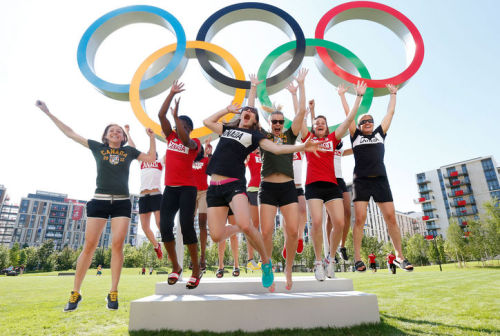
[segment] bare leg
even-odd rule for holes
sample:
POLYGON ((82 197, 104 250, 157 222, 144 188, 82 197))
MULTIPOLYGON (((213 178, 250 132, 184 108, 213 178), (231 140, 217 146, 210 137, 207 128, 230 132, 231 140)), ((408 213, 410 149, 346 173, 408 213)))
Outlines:
POLYGON ((330 219, 332 220, 333 228, 330 234, 330 250, 329 248, 331 258, 334 258, 338 246, 341 240, 343 232, 344 222, 343 204, 343 200, 339 199, 335 199, 325 203, 326 209, 329 214, 330 219))
POLYGON ((344 226, 342 238, 341 243, 341 247, 345 247, 345 243, 349 232, 350 231, 351 221, 351 206, 350 193, 348 192, 344 192, 343 195, 344 220, 344 226))
POLYGON ((311 234, 312 238, 315 255, 315 261, 322 261, 322 232, 323 210, 323 201, 319 199, 311 199, 307 201, 312 220, 311 234))
POLYGON ((273 241, 274 226, 277 209, 278 207, 267 204, 261 204, 260 207, 261 229, 267 255, 272 255, 273 241))
POLYGON ((126 217, 116 217, 111 219, 112 241, 111 273, 112 279, 111 292, 116 291, 118 286, 124 259, 123 253, 124 241, 127 234, 130 221, 130 218, 126 217))
POLYGON ((353 231, 354 255, 354 261, 360 261, 361 259, 360 251, 361 247, 361 242, 363 237, 363 233, 364 226, 366 219, 368 202, 364 201, 358 201, 354 203, 355 217, 355 223, 353 231))
MULTIPOLYGON (((258 230, 259 230, 260 226, 259 211, 259 207, 257 206, 250 205, 250 211, 252 223, 254 227, 258 230)), ((249 260, 254 259, 254 249, 250 243, 247 243, 248 257, 249 260)))
POLYGON ((299 196, 298 199, 299 214, 298 229, 298 238, 303 240, 304 236, 304 231, 307 219, 307 214, 306 201, 304 196, 299 196))
POLYGON ((152 243, 155 248, 158 246, 158 242, 155 238, 154 234, 150 228, 150 218, 152 213, 150 212, 146 213, 140 214, 140 220, 142 229, 144 232, 149 241, 152 243))
POLYGON ((85 241, 83 249, 78 258, 77 263, 74 281, 73 291, 80 292, 81 285, 89 267, 90 267, 94 253, 99 241, 99 239, 104 228, 107 220, 98 218, 87 218, 87 221, 85 233, 85 241))
POLYGON ((219 264, 218 268, 220 269, 224 269, 224 258, 226 246, 226 240, 225 240, 218 242, 218 260, 219 264))
POLYGON ((286 236, 285 244, 287 252, 286 255, 286 261, 285 270, 286 280, 287 284, 286 287, 289 291, 292 287, 292 278, 293 262, 295 258, 298 240, 298 234, 299 208, 298 203, 292 203, 287 205, 280 208, 281 211, 285 220, 285 238, 286 236))

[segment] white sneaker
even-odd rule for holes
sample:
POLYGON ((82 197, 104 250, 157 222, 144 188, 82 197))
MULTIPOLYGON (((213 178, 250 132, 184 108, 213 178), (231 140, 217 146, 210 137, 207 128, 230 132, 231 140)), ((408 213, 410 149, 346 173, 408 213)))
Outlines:
POLYGON ((314 272, 316 280, 320 281, 324 281, 326 277, 325 276, 325 272, 322 261, 315 261, 314 266, 315 264, 314 272))
POLYGON ((335 272, 334 268, 335 264, 335 261, 330 258, 328 258, 327 260, 326 258, 327 265, 326 267, 327 277, 332 279, 335 278, 335 272))

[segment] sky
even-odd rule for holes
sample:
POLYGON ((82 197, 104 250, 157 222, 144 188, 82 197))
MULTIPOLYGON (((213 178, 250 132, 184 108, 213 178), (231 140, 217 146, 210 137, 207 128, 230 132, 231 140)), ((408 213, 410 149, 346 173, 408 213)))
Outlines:
MULTIPOLYGON (((160 7, 175 16, 183 26, 188 41, 195 40, 199 27, 213 12, 238 1, 202 1, 196 0, 174 1, 109 0, 105 1, 25 1, 3 2, 0 6, 0 93, 3 102, 0 117, 0 141, 1 147, 0 184, 4 184, 13 203, 38 190, 68 194, 69 198, 88 200, 93 196, 96 175, 95 162, 89 150, 65 137, 45 115, 33 105, 37 99, 44 100, 53 114, 84 137, 99 140, 106 125, 110 123, 129 124, 134 141, 140 151, 147 152, 149 142, 143 127, 133 114, 129 103, 111 99, 98 92, 80 72, 76 59, 78 43, 86 29, 101 16, 117 8, 140 4, 160 7)), ((419 211, 420 207, 412 202, 418 195, 415 175, 444 165, 491 154, 500 161, 500 144, 495 129, 500 119, 495 101, 500 88, 498 67, 500 22, 497 18, 500 3, 494 0, 443 0, 397 1, 377 1, 390 6, 404 14, 417 26, 424 40, 425 54, 423 63, 419 70, 399 92, 395 116, 387 136, 385 161, 397 211, 419 211)), ((110 35, 98 49, 95 64, 96 74, 107 81, 128 84, 140 64, 157 49, 175 42, 175 36, 165 28, 148 23, 138 23, 124 27, 110 35)), ((404 45, 393 32, 378 24, 363 20, 352 20, 335 25, 324 37, 347 48, 364 62, 373 78, 381 79, 394 76, 406 68, 404 45)), ((235 23, 221 30, 211 41, 233 54, 242 66, 246 76, 257 71, 262 61, 273 49, 291 39, 281 30, 265 22, 253 21, 235 23)), ((233 97, 218 90, 205 78, 197 61, 192 58, 180 79, 185 85, 179 113, 189 115, 199 128, 204 118, 227 105, 233 97)), ((309 69, 306 85, 307 99, 315 99, 317 114, 326 114, 331 125, 343 121, 343 114, 336 89, 322 77, 313 58, 307 56, 301 65, 309 69)), ((328 10, 346 1, 322 1, 275 0, 264 2, 281 8, 295 18, 302 28, 306 38, 313 38, 317 23, 328 10)), ((375 97, 370 112, 378 123, 384 117, 387 107, 389 96, 375 97)), ((271 100, 284 105, 285 116, 292 117, 292 103, 288 93, 284 90, 271 96, 271 100)), ((168 91, 146 101, 147 113, 153 120, 168 91)), ((140 185, 139 165, 135 161, 131 167, 129 186, 131 193, 138 193, 140 185)), ((345 181, 352 181, 353 157, 348 157, 342 160, 345 181)), ((156 142, 160 156, 165 150, 165 144, 156 142)), ((347 96, 351 106, 355 97, 347 96)))

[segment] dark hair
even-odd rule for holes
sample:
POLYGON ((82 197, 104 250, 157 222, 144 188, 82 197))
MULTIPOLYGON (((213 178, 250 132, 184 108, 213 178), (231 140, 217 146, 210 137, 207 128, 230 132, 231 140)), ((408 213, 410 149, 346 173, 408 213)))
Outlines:
MULTIPOLYGON (((256 130, 257 130, 261 128, 259 122, 259 116, 258 111, 256 108, 249 106, 245 106, 240 109, 241 112, 248 110, 255 114, 256 119, 256 123, 249 129, 256 130)), ((241 118, 239 114, 237 117, 228 122, 223 124, 229 127, 238 127, 241 120, 241 118)))
POLYGON ((178 117, 180 119, 184 121, 191 130, 195 129, 194 128, 193 122, 192 122, 191 118, 185 115, 182 115, 178 117))
MULTIPOLYGON (((319 115, 315 117, 314 120, 316 120, 320 118, 324 119, 326 124, 326 134, 324 135, 328 135, 329 134, 329 130, 327 121, 326 117, 322 115, 319 115)), ((312 125, 311 130, 311 131, 316 137, 315 128, 314 130, 314 125, 312 125)))
POLYGON ((203 145, 200 145, 200 147, 197 155, 194 161, 197 162, 201 160, 204 156, 205 153, 203 145))
POLYGON ((101 139, 104 145, 109 146, 109 143, 107 139, 106 138, 107 133, 110 127, 115 126, 119 126, 122 131, 124 138, 121 143, 120 146, 124 146, 128 141, 128 138, 123 128, 117 124, 111 124, 107 125, 104 131, 101 139))

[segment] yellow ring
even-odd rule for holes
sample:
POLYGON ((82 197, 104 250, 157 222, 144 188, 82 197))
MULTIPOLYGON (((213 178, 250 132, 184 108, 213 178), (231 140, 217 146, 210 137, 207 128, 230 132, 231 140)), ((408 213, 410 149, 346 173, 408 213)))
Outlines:
MULTIPOLYGON (((151 128, 158 137, 163 138, 162 135, 161 125, 149 118, 141 103, 140 90, 140 84, 147 70, 156 60, 165 55, 175 52, 177 45, 178 44, 174 43, 158 50, 148 57, 139 67, 134 75, 130 85, 129 98, 132 109, 135 115, 144 127, 151 128)), ((213 53, 219 56, 228 63, 234 74, 236 80, 245 80, 243 69, 234 56, 224 49, 211 43, 203 41, 188 41, 185 49, 202 49, 213 53)), ((191 134, 191 138, 201 138, 214 134, 211 130, 206 127, 201 127, 193 130, 191 134)), ((242 104, 245 97, 246 89, 236 88, 233 102, 237 104, 242 104)), ((229 121, 235 114, 227 114, 222 120, 229 121)), ((196 57, 194 52, 192 57, 185 53, 188 58, 192 58, 196 57)))

